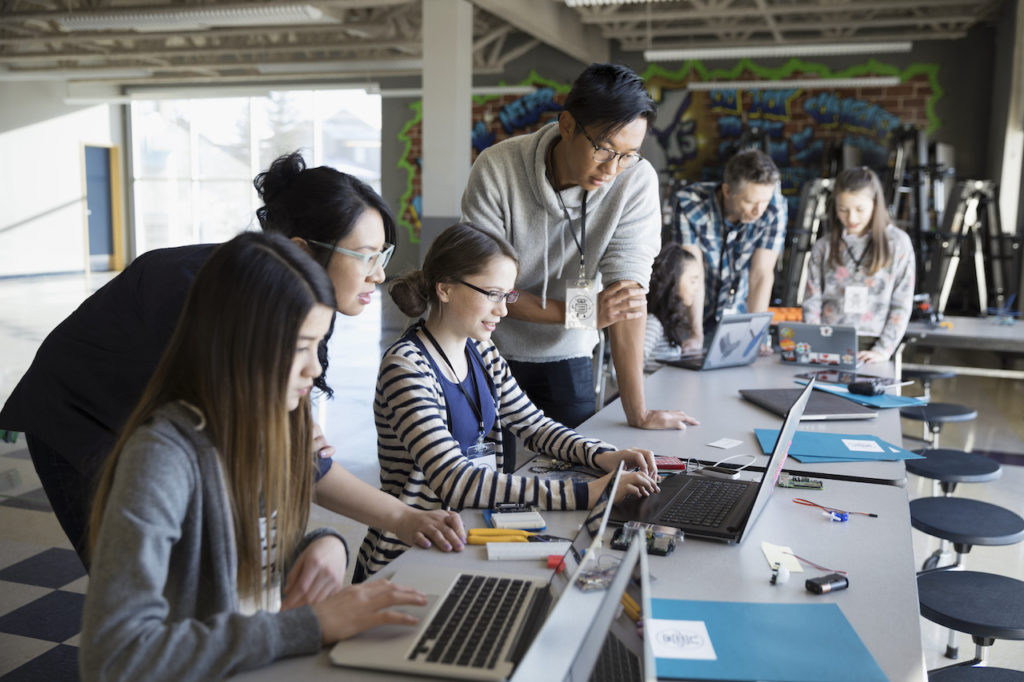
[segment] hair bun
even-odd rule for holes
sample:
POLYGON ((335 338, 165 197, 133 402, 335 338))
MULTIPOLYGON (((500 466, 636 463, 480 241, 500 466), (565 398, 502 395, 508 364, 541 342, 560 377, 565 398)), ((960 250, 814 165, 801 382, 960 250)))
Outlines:
POLYGON ((427 280, 422 270, 414 270, 394 279, 389 288, 389 293, 396 304, 403 313, 410 317, 418 317, 426 311, 429 299, 429 294, 426 290, 427 286, 427 280))

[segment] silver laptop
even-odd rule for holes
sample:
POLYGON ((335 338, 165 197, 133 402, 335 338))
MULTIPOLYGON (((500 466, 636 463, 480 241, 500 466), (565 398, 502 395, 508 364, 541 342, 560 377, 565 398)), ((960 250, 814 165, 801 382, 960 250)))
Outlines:
POLYGON ((707 370, 751 364, 757 359, 760 347, 765 343, 774 313, 748 313, 724 316, 715 328, 714 332, 701 353, 657 360, 663 364, 693 370, 707 370))
MULTIPOLYGON (((381 626, 337 643, 331 650, 330 661, 339 666, 470 680, 508 680, 533 646, 542 641, 537 635, 548 621, 586 622, 600 609, 602 600, 612 598, 607 591, 585 592, 571 586, 601 544, 601 534, 592 538, 586 522, 580 528, 560 564, 546 578, 495 571, 467 571, 456 574, 427 570, 408 561, 392 578, 393 583, 414 587, 428 596, 427 606, 401 609, 420 618, 416 627, 381 626)), ((554 673, 559 665, 570 668, 573 654, 581 649, 585 629, 562 626, 559 637, 568 638, 553 649, 550 636, 541 643, 546 651, 546 669, 554 673)), ((606 528, 616 489, 622 469, 622 465, 595 505, 605 510, 596 527, 606 528)), ((563 679, 564 675, 546 678, 563 679)))
POLYGON ((856 327, 850 326, 782 322, 778 324, 777 336, 777 345, 782 362, 800 365, 809 365, 852 370, 857 368, 858 341, 856 327))
POLYGON ((754 524, 773 494, 776 482, 788 455, 789 447, 815 383, 812 378, 800 392, 788 411, 765 470, 758 482, 711 478, 698 474, 680 473, 667 478, 660 484, 661 492, 643 499, 633 497, 615 506, 611 520, 622 522, 632 520, 682 529, 686 537, 734 543, 742 542, 747 532, 754 524))

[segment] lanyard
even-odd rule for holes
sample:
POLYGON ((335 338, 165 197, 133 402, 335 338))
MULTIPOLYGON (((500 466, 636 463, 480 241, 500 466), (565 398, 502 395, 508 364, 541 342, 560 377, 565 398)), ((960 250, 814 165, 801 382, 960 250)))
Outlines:
MULTIPOLYGON (((586 228, 587 204, 587 191, 583 192, 580 226, 580 236, 578 240, 572 229, 572 221, 565 205, 560 191, 555 186, 549 169, 546 174, 550 185, 556 194, 566 220, 569 225, 569 230, 577 246, 580 256, 579 275, 579 279, 582 280, 586 278, 585 271, 585 250, 586 228)), ((549 147, 548 156, 548 168, 554 167, 552 159, 556 143, 549 147)))
POLYGON ((853 262, 855 266, 855 272, 859 274, 861 263, 864 259, 871 244, 870 239, 866 244, 861 254, 860 258, 855 258, 849 244, 842 238, 843 243, 850 258, 853 262))
POLYGON ((586 227, 587 205, 587 192, 584 191, 582 202, 582 206, 580 224, 580 238, 578 239, 572 229, 572 221, 562 198, 561 192, 556 190, 556 194, 566 219, 569 224, 569 229, 577 246, 580 256, 579 275, 579 279, 585 279, 585 249, 586 227))
POLYGON ((484 439, 484 425, 480 400, 480 391, 477 383, 475 370, 472 359, 472 354, 466 351, 468 374, 472 380, 477 399, 474 400, 459 380, 451 362, 424 324, 420 328, 426 337, 438 352, 451 371, 456 380, 456 384, 465 397, 479 423, 477 443, 482 443, 484 439))

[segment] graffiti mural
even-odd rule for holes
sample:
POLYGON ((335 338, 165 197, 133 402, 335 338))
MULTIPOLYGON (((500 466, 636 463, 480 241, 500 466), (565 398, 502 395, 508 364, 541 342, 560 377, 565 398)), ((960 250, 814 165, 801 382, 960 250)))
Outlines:
MULTIPOLYGON (((652 64, 642 75, 660 109, 643 152, 668 182, 674 179, 719 180, 724 161, 739 148, 759 147, 771 156, 782 173, 783 192, 791 201, 792 216, 802 183, 830 171, 841 154, 878 169, 886 166, 890 133, 908 123, 933 134, 941 125, 934 112, 935 101, 941 96, 935 65, 914 65, 904 70, 873 60, 835 73, 823 65, 794 59, 779 67, 764 68, 749 60, 741 60, 730 70, 710 70, 698 61, 687 62, 674 72, 652 64), (770 80, 776 81, 799 78, 845 79, 856 76, 898 76, 900 84, 888 87, 783 88, 689 90, 689 82, 770 80)), ((531 132, 556 118, 570 85, 549 81, 533 73, 520 84, 535 86, 536 91, 524 96, 474 97, 472 136, 472 156, 510 136, 531 132)), ((398 136, 406 150, 398 165, 407 171, 408 183, 399 208, 399 222, 416 242, 420 231, 421 103, 409 105, 414 115, 398 136)))

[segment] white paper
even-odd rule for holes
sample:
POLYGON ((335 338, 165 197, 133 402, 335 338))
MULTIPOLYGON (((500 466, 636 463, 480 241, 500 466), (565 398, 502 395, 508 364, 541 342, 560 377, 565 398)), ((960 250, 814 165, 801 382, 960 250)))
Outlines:
POLYGON ((707 444, 708 446, 723 449, 729 449, 740 445, 744 441, 730 438, 721 438, 713 442, 707 444))
POLYGON ((773 567, 777 563, 784 567, 791 572, 803 572, 802 564, 792 554, 792 549, 787 546, 778 546, 768 542, 762 541, 761 545, 763 554, 768 562, 769 567, 773 567))
POLYGON ((841 439, 848 450, 858 452, 869 452, 882 453, 884 452, 881 446, 877 441, 869 440, 841 439))
POLYGON ((651 636, 653 652, 656 658, 703 660, 718 660, 704 621, 695 621, 652 619, 646 619, 644 623, 645 636, 651 636))

